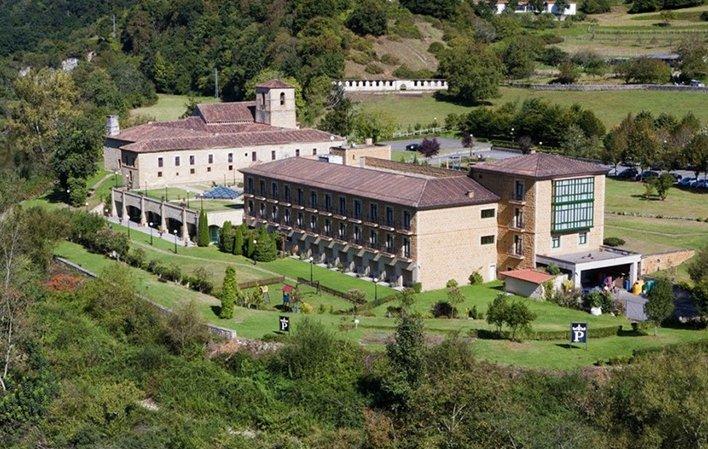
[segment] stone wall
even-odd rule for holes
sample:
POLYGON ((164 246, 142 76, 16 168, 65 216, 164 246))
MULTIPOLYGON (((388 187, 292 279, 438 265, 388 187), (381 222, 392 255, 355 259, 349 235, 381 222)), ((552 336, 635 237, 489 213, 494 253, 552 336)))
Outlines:
POLYGON ((449 279, 454 279, 461 284, 468 284, 468 277, 474 272, 479 272, 486 282, 496 279, 497 263, 497 249, 494 243, 482 245, 481 236, 497 236, 497 225, 495 217, 481 218, 481 209, 497 209, 496 203, 481 205, 418 211, 416 215, 416 257, 420 267, 419 280, 425 290, 443 288, 449 279))
POLYGON ((616 91, 639 90, 670 91, 687 91, 701 93, 708 93, 708 87, 698 87, 683 85, 661 84, 590 84, 525 84, 513 83, 509 85, 512 87, 524 88, 533 90, 554 91, 616 91))
POLYGON ((357 79, 355 80, 344 80, 336 81, 335 84, 341 87, 344 92, 396 92, 400 91, 413 92, 433 92, 448 89, 447 81, 443 79, 401 79, 393 80, 387 79, 371 80, 357 79))
POLYGON ((640 264, 640 275, 645 275, 653 273, 660 270, 665 270, 679 265, 696 255, 694 250, 679 250, 675 251, 643 255, 640 264))

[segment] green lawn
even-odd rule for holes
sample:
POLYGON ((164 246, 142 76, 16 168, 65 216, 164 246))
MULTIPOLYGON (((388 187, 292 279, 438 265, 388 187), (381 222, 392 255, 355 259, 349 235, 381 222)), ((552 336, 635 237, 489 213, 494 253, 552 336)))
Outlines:
MULTIPOLYGON (((135 115, 142 115, 152 117, 158 121, 177 120, 185 111, 190 96, 184 95, 178 95, 158 94, 158 101, 153 105, 132 110, 131 113, 135 115)), ((194 98, 200 103, 212 103, 220 101, 212 97, 204 97, 198 96, 194 98)))
POLYGON ((619 237, 626 240, 626 248, 646 254, 660 252, 680 248, 689 248, 698 249, 708 244, 708 223, 702 222, 625 216, 605 215, 605 237, 619 237))
MULTIPOLYGON (((691 110, 702 122, 708 120, 708 109, 705 94, 690 92, 634 91, 571 92, 553 91, 537 91, 526 89, 501 87, 500 92, 502 97, 491 100, 492 104, 499 105, 507 102, 522 101, 528 98, 542 98, 561 105, 581 104, 585 108, 592 110, 607 127, 615 126, 630 112, 635 114, 643 110, 657 114, 661 112, 669 112, 675 114, 683 114, 691 110)), ((400 129, 405 129, 418 123, 424 126, 436 119, 442 124, 446 116, 451 113, 459 114, 467 112, 473 108, 436 100, 431 94, 417 97, 408 96, 382 95, 369 97, 361 103, 364 110, 384 112, 394 118, 400 129)))
POLYGON ((639 182, 618 180, 607 178, 606 183, 606 201, 605 206, 607 212, 618 212, 648 214, 656 216, 666 216, 696 218, 708 218, 708 194, 686 189, 671 188, 666 199, 662 201, 657 198, 645 200, 644 195, 645 190, 644 183, 639 182))
MULTIPOLYGON (((159 200, 175 201, 185 199, 187 198, 194 199, 196 195, 195 193, 176 187, 169 187, 165 188, 150 189, 144 192, 148 197, 159 200)), ((140 190, 136 193, 141 193, 144 191, 140 190)))
MULTIPOLYGON (((661 329, 657 338, 652 336, 634 337, 611 337, 593 340, 591 332, 590 351, 563 348, 565 341, 529 341, 522 343, 476 339, 471 343, 475 352, 480 358, 500 363, 541 368, 571 369, 614 357, 630 355, 633 349, 656 346, 670 343, 703 339, 708 335, 707 331, 697 331, 661 329)), ((223 320, 216 317, 214 308, 218 305, 218 300, 214 297, 197 293, 175 284, 159 282, 156 278, 143 270, 129 268, 140 292, 159 304, 170 307, 189 301, 195 301, 202 316, 207 320, 220 326, 233 329, 241 336, 249 338, 259 338, 277 331, 277 318, 282 313, 272 309, 278 302, 277 285, 272 288, 270 310, 254 310, 237 307, 235 319, 223 320)), ((374 350, 380 349, 390 336, 396 320, 379 316, 358 318, 360 322, 358 328, 351 330, 352 316, 315 313, 311 315, 290 314, 294 325, 307 317, 317 320, 336 332, 339 337, 359 342, 374 350), (342 328, 343 323, 349 326, 347 331, 342 328)), ((55 253, 71 260, 95 272, 99 272, 114 262, 102 256, 89 253, 81 247, 65 241, 57 247, 55 253)), ((552 328, 565 328, 568 324, 568 320, 583 319, 594 325, 605 324, 584 313, 567 310, 549 304, 531 303, 535 310, 545 312, 547 317, 539 320, 538 328, 546 327, 541 321, 552 323, 552 328)), ((426 330, 432 335, 451 330, 480 326, 481 322, 466 320, 440 320, 425 319, 426 330)), ((316 306, 320 304, 332 305, 335 309, 347 305, 337 298, 329 298, 323 295, 318 298, 311 289, 305 290, 306 301, 316 306)), ((466 294, 475 301, 488 302, 489 293, 481 293, 487 287, 464 287, 466 294)), ((434 299, 435 292, 421 295, 419 307, 424 307, 424 303, 434 299)), ((622 318, 596 317, 602 319, 624 323, 622 318)))

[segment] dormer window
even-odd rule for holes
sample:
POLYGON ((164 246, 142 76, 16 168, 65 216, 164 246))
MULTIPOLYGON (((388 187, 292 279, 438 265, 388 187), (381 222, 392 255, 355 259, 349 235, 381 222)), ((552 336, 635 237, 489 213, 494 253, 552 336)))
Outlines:
POLYGON ((285 93, 281 92, 280 95, 280 105, 283 106, 285 105, 285 93))

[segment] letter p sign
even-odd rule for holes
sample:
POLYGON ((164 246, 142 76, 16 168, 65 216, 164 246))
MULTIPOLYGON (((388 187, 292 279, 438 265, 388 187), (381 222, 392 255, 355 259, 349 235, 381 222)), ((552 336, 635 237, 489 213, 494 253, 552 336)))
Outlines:
POLYGON ((587 329, 588 331, 587 323, 571 323, 571 343, 587 343, 587 329))

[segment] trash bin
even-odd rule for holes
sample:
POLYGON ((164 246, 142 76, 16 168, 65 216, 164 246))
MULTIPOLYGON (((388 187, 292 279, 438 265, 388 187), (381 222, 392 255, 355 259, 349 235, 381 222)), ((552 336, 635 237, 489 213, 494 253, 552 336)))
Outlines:
POLYGON ((631 287, 631 283, 629 279, 625 279, 624 282, 624 288, 626 291, 630 291, 631 287))

